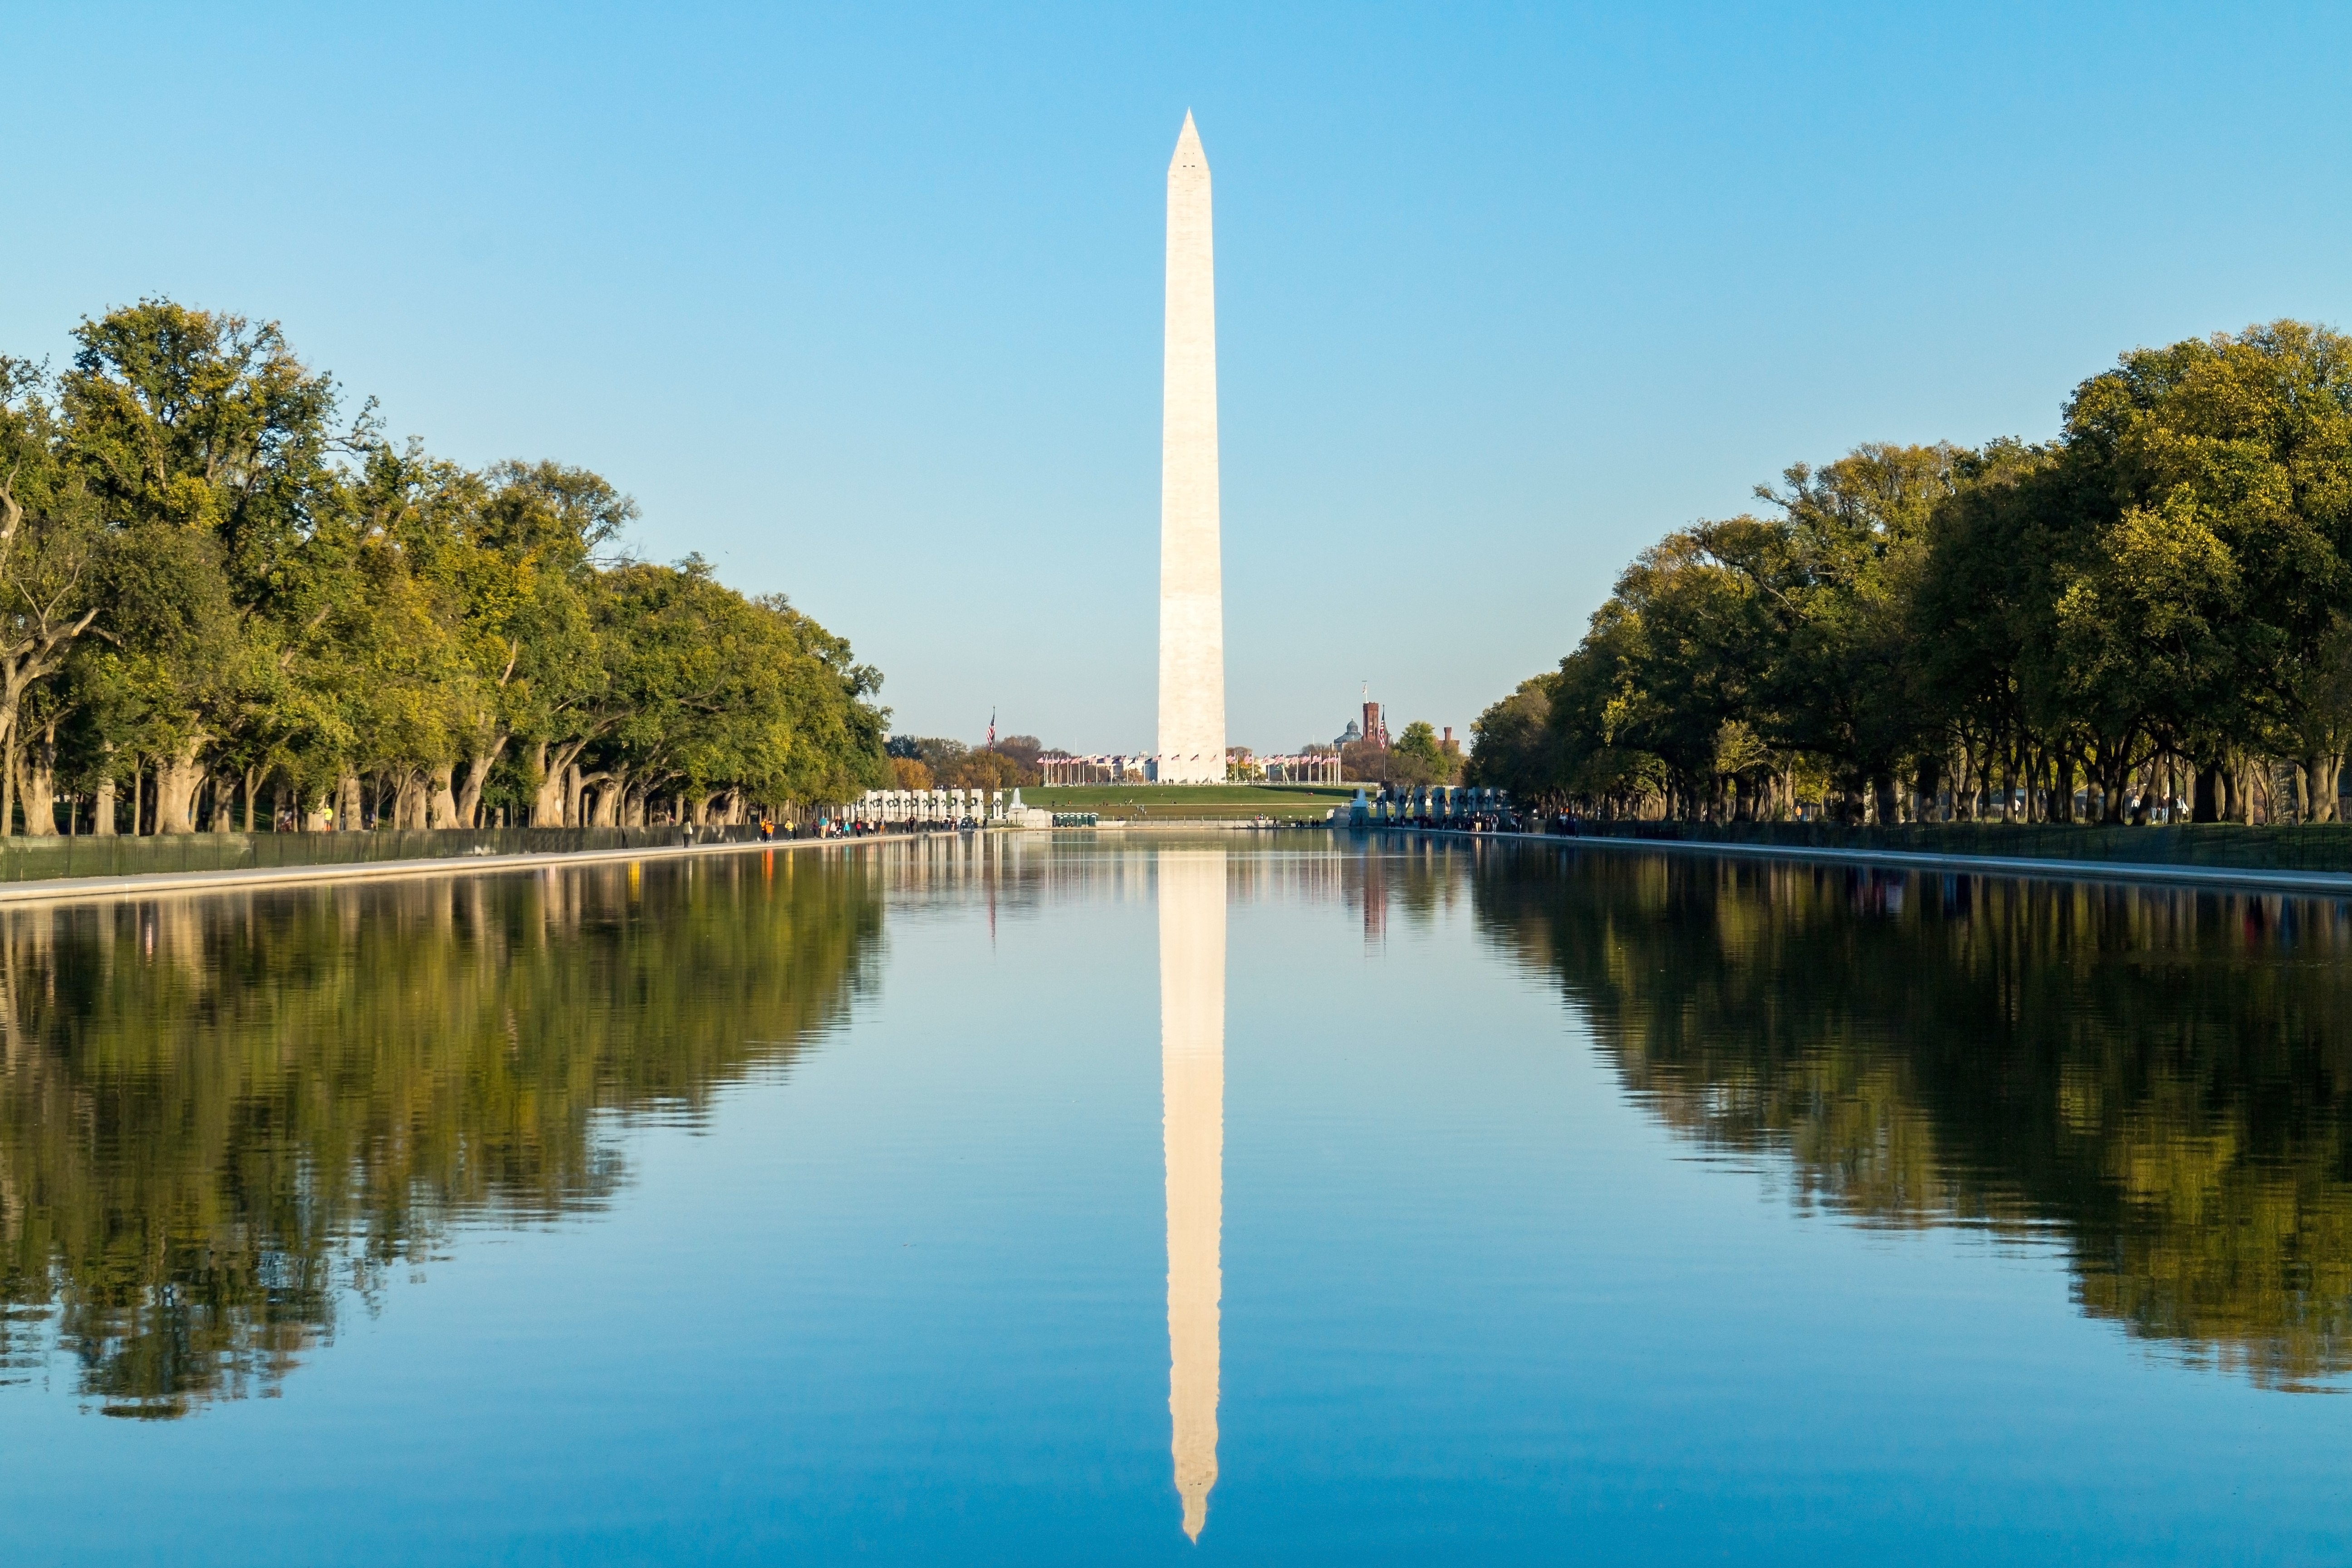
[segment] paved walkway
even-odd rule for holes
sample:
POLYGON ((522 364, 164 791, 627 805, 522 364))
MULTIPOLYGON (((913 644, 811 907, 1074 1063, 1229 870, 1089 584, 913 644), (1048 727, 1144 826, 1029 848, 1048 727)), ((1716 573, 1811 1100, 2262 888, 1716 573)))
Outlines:
POLYGON ((471 856, 199 872, 161 872, 113 877, 65 879, 0 883, 0 905, 113 900, 207 893, 225 889, 409 877, 491 874, 604 862, 653 860, 761 851, 800 851, 846 847, 886 841, 873 838, 773 840, 568 852, 471 856))
POLYGON ((2198 887, 2352 897, 2352 874, 2181 865, 2162 863, 1992 857, 1911 851, 1856 849, 1631 838, 1599 835, 1565 836, 1526 833, 1474 833, 1454 829, 1391 827, 1377 829, 1462 838, 1531 841, 1569 847, 1689 854, 1798 862, 1827 862, 1909 869, 2063 879, 2198 887))

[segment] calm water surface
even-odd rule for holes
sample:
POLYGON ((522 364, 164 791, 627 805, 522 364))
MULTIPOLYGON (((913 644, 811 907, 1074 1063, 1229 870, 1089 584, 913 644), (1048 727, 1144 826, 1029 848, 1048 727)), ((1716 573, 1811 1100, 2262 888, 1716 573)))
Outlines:
POLYGON ((2342 1562, 2351 1555, 2352 1268, 2352 910, 2326 902, 1798 868, 1555 846, 1354 846, 1305 835, 931 844, 0 913, 0 1557, 8 1563, 1255 1562, 2342 1562))

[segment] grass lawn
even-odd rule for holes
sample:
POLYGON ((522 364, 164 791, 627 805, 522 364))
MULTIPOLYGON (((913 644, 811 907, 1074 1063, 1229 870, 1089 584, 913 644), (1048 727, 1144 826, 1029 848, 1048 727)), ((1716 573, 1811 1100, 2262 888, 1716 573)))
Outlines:
POLYGON ((1024 788, 1023 803, 1057 811, 1093 812, 1103 817, 1141 821, 1265 816, 1282 819, 1322 819, 1334 805, 1343 805, 1354 799, 1357 785, 1156 785, 1139 784, 1024 788))

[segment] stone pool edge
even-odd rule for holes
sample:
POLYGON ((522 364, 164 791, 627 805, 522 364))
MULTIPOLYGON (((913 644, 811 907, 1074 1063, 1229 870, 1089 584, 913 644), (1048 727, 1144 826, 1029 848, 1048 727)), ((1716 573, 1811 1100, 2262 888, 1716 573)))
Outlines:
POLYGON ((218 871, 161 872, 113 877, 0 883, 0 906, 51 902, 93 901, 310 883, 411 877, 490 874, 572 865, 672 858, 734 853, 844 849, 932 836, 901 835, 890 838, 786 839, 591 850, 454 857, 218 871))

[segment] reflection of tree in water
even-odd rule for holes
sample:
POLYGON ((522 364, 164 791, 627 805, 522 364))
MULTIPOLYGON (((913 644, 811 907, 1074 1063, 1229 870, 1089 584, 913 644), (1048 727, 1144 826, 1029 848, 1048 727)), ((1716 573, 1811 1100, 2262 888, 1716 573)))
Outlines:
POLYGON ((880 901, 865 871, 835 858, 782 854, 511 876, 404 881, 0 914, 0 1355, 20 1378, 55 1334, 88 1395, 113 1415, 175 1416, 205 1398, 268 1390, 310 1343, 330 1334, 345 1289, 372 1300, 387 1269, 422 1260, 455 1221, 541 1222, 602 1204, 622 1177, 598 1111, 699 1117, 714 1090, 756 1066, 786 1062, 846 1005, 879 924, 880 901))
POLYGON ((1801 1198, 1878 1225, 1978 1223, 2006 1231, 2053 1227, 2069 1241, 2082 1308, 2193 1359, 2238 1369, 2263 1385, 2298 1387, 2352 1369, 2352 912, 2331 903, 2076 884, 2022 883, 1587 850, 1486 858, 1475 880, 1481 925, 1527 961, 1556 974, 1633 1092, 1676 1131, 1720 1150, 1780 1152, 1790 1159, 1801 1198))

